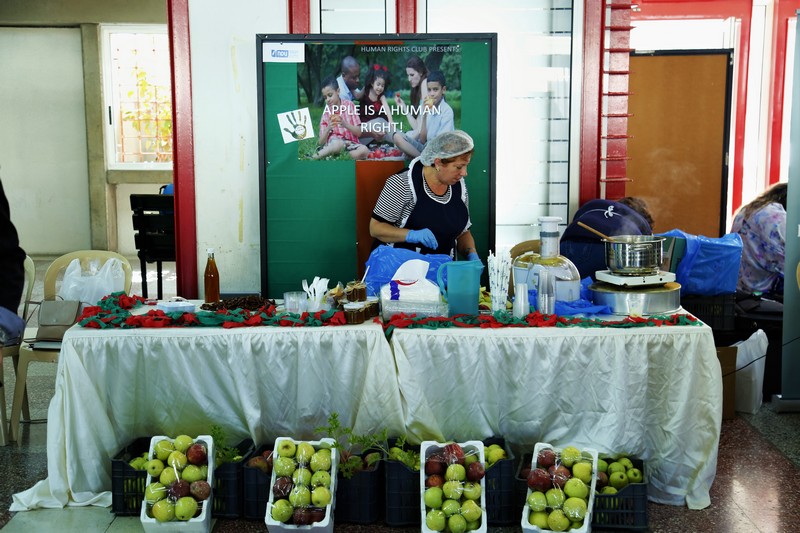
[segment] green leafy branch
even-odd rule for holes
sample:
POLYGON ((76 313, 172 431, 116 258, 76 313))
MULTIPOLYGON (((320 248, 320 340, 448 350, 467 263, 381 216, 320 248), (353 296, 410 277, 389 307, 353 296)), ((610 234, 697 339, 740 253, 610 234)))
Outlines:
POLYGON ((227 438, 224 428, 218 425, 211 425, 210 434, 214 443, 215 453, 215 468, 218 467, 227 462, 235 462, 239 461, 243 458, 239 449, 234 446, 226 446, 227 438))
POLYGON ((333 412, 328 417, 327 426, 322 426, 315 429, 315 433, 322 433, 334 440, 334 447, 339 450, 340 458, 338 470, 345 478, 349 479, 356 473, 365 469, 370 469, 388 453, 387 447, 388 431, 385 427, 381 432, 374 434, 355 434, 351 428, 342 426, 337 412, 333 412), (369 453, 363 458, 358 454, 370 451, 380 451, 375 453, 369 453), (358 449, 358 453, 353 452, 358 449))

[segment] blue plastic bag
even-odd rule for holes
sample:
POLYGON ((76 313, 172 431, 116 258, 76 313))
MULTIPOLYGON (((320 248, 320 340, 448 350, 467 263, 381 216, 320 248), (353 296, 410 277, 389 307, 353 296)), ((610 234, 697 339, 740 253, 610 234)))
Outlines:
POLYGON ((679 237, 686 240, 686 249, 683 257, 679 262, 676 272, 676 280, 681 286, 681 295, 702 295, 711 296, 736 292, 738 276, 742 253, 742 244, 741 237, 736 233, 730 233, 718 238, 692 235, 679 230, 675 229, 661 234, 662 236, 679 237))
POLYGON ((365 278, 365 282, 367 286, 367 294, 371 296, 378 296, 383 285, 392 281, 392 277, 400 266, 408 260, 419 259, 428 262, 429 266, 426 278, 437 285, 437 274, 439 266, 444 263, 452 260, 449 255, 441 254, 424 255, 412 250, 385 245, 381 245, 372 251, 366 262, 366 267, 369 269, 365 278))

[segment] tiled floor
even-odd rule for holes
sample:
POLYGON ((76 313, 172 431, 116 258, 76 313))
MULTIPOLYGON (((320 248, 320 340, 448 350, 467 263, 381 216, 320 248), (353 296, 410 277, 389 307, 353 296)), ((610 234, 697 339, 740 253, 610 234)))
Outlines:
MULTIPOLYGON (((800 529, 800 413, 776 413, 771 403, 766 403, 756 415, 738 414, 735 419, 723 421, 717 473, 711 492, 712 505, 704 510, 694 511, 685 508, 648 503, 649 531, 654 533, 691 532, 748 533, 796 533, 800 529)), ((47 475, 46 454, 46 423, 22 425, 21 441, 0 448, 0 527, 9 532, 48 532, 52 531, 111 532, 143 531, 137 517, 115 517, 107 508, 80 508, 61 510, 39 510, 12 514, 8 512, 12 494, 28 488, 47 475)), ((47 404, 53 390, 55 365, 38 364, 31 367, 30 386, 32 417, 46 417, 47 404)), ((263 521, 216 520, 212 531, 219 533, 266 531, 263 521)), ((336 523, 335 531, 345 533, 418 531, 414 528, 390 528, 378 525, 360 526, 336 523)), ((174 296, 174 265, 166 265, 165 270, 165 297, 174 296)), ((7 378, 6 394, 9 411, 13 388, 13 372, 10 361, 4 361, 4 370, 7 378)), ((134 293, 140 294, 141 281, 138 272, 138 262, 134 257, 134 293)), ((490 533, 505 533, 521 531, 519 526, 490 529, 490 533)), ((40 281, 47 262, 36 262, 40 281)), ((155 281, 150 282, 150 290, 155 293, 155 281)))

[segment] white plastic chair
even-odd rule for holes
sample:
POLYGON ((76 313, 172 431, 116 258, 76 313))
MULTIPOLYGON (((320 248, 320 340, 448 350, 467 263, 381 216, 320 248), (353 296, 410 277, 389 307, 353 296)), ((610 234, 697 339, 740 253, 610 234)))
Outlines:
MULTIPOLYGON (((26 383, 29 364, 34 361, 54 363, 58 361, 60 350, 38 350, 31 348, 29 344, 24 342, 20 345, 18 354, 15 358, 14 365, 16 376, 15 392, 12 405, 9 429, 9 440, 18 441, 20 417, 24 410, 27 421, 31 421, 28 404, 26 383)), ((54 260, 48 268, 45 274, 44 285, 44 300, 54 300, 57 294, 56 283, 60 273, 64 271, 73 259, 79 258, 81 265, 84 271, 91 261, 100 260, 102 265, 109 259, 115 258, 121 261, 125 275, 124 291, 129 294, 133 277, 130 263, 125 257, 115 252, 98 250, 83 250, 66 254, 54 260)), ((35 336, 34 330, 27 339, 35 336)))

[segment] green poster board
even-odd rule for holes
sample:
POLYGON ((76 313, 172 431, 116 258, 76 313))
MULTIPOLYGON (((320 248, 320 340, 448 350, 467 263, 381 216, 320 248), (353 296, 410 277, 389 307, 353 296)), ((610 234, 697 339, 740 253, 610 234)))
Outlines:
POLYGON ((300 290, 303 278, 310 281, 316 276, 330 279, 329 287, 356 279, 358 270, 356 227, 356 164, 351 151, 370 161, 377 159, 410 161, 411 156, 403 154, 391 141, 391 135, 378 139, 361 139, 360 143, 348 141, 342 150, 317 160, 321 117, 337 105, 328 105, 322 85, 342 73, 342 58, 351 57, 360 65, 359 88, 363 88, 370 69, 389 73, 385 94, 392 119, 391 127, 403 132, 414 130, 393 95, 398 93, 408 105, 412 89, 406 67, 411 55, 422 59, 429 71, 439 70, 446 78, 446 100, 455 112, 455 128, 467 131, 476 142, 466 181, 470 198, 471 229, 482 259, 494 245, 494 188, 496 55, 496 34, 430 34, 422 35, 370 35, 367 41, 363 36, 329 35, 257 35, 257 56, 261 254, 261 295, 280 298, 285 291, 300 290))

